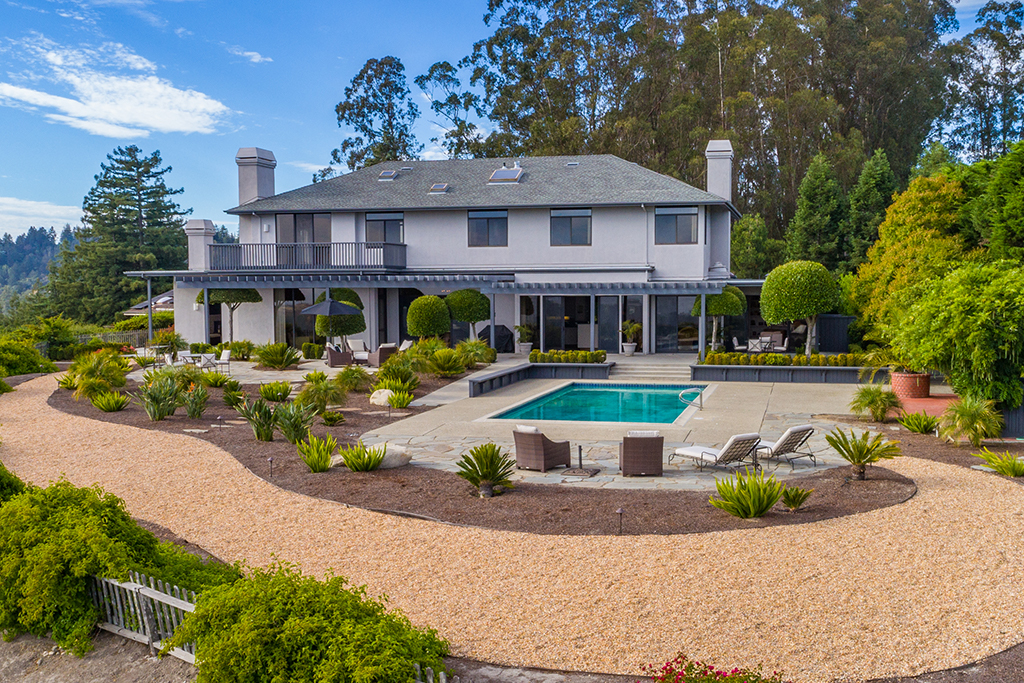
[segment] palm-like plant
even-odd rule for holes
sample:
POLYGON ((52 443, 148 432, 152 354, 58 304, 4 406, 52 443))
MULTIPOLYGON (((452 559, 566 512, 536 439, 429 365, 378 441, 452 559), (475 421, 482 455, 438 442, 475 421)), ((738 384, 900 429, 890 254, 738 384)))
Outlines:
POLYGON ((151 382, 140 387, 137 394, 132 396, 142 404, 151 421, 160 421, 169 416, 173 415, 178 407, 180 391, 173 376, 163 375, 156 378, 151 382))
POLYGON ((96 395, 91 398, 92 404, 103 412, 117 412, 123 410, 130 402, 130 397, 119 392, 105 392, 96 395))
POLYGON ((323 414, 329 406, 336 405, 342 405, 346 402, 347 396, 346 390, 336 380, 306 384, 296 397, 295 402, 310 406, 314 409, 314 414, 323 414))
POLYGON ((1024 476, 1024 460, 1013 454, 1008 451, 1001 453, 996 453, 985 447, 980 454, 975 454, 975 457, 981 458, 986 464, 989 467, 999 474, 1012 477, 1020 477, 1024 476))
POLYGON ((948 405, 941 418, 940 436, 956 444, 962 438, 966 438, 974 448, 979 447, 983 438, 997 438, 1002 431, 1003 421, 1001 414, 995 407, 995 401, 969 396, 964 396, 960 400, 948 405))
POLYGON ((433 373, 440 377, 451 377, 465 372, 465 367, 460 356, 454 349, 441 349, 434 353, 431 362, 431 368, 433 373))
POLYGON ((102 350, 93 353, 89 353, 78 356, 71 364, 65 377, 70 377, 75 389, 75 399, 79 401, 82 397, 91 398, 101 393, 107 393, 126 385, 126 375, 129 369, 128 363, 114 350, 102 350))
POLYGON ((849 436, 843 431, 837 429, 825 436, 827 441, 852 467, 855 479, 863 481, 866 477, 866 466, 882 460, 892 459, 902 455, 898 441, 885 441, 881 435, 877 434, 870 441, 868 432, 863 432, 858 438, 852 429, 849 436))
POLYGON ((302 357, 300 352, 285 343, 273 343, 259 346, 255 348, 254 353, 260 365, 273 369, 284 370, 290 366, 298 363, 302 357))
POLYGON ((290 383, 286 381, 276 381, 264 384, 260 384, 259 389, 260 396, 267 401, 279 403, 287 400, 291 392, 292 388, 290 383))
POLYGON ((889 413, 893 409, 903 408, 899 398, 891 391, 880 385, 866 384, 859 387, 849 405, 851 409, 859 416, 869 412, 874 422, 885 422, 889 413))
POLYGON ((275 415, 276 423, 281 432, 290 443, 296 444, 309 436, 310 429, 317 414, 316 406, 295 401, 291 403, 284 403, 277 408, 275 415))
POLYGON ((930 434, 935 432, 939 426, 939 418, 929 415, 923 411, 918 413, 906 413, 898 421, 911 432, 922 434, 930 434))
POLYGON ((251 403, 245 401, 236 407, 237 412, 249 423, 257 440, 262 441, 273 441, 273 435, 276 423, 275 417, 276 409, 272 409, 267 402, 260 398, 251 403))
POLYGON ((511 458, 500 447, 493 443, 487 443, 473 448, 457 463, 459 470, 457 474, 478 489, 481 498, 491 498, 494 494, 495 487, 512 488, 511 477, 515 469, 515 460, 511 458))
POLYGON ((346 391, 351 391, 362 392, 367 390, 372 383, 372 377, 363 367, 355 365, 350 365, 343 368, 333 380, 346 391))
POLYGON ((763 471, 750 472, 748 467, 746 473, 737 471, 733 476, 716 480, 716 487, 719 498, 709 497, 709 501, 712 505, 737 517, 746 519, 760 517, 767 513, 778 501, 783 494, 784 486, 775 480, 774 474, 765 480, 763 471))
POLYGON ((803 489, 798 487, 786 486, 782 492, 782 501, 784 506, 792 512, 794 512, 804 504, 814 490, 812 489, 803 489))
POLYGON ((456 347, 456 351, 467 368, 472 369, 479 363, 486 363, 490 362, 490 349, 484 340, 468 340, 459 343, 456 347))

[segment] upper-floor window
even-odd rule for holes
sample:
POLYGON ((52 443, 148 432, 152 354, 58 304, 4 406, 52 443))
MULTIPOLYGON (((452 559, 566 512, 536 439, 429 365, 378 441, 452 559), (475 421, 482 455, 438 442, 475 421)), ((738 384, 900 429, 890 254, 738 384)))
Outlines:
POLYGON ((508 245, 508 224, 507 211, 501 210, 497 211, 468 211, 468 246, 473 247, 497 246, 504 247, 508 245))
POLYGON ((655 244, 698 244, 698 231, 697 224, 698 212, 697 207, 664 207, 655 209, 655 244))
POLYGON ((564 210, 552 209, 550 223, 550 246, 591 245, 591 209, 580 209, 564 210))
POLYGON ((293 243, 331 243, 331 214, 276 214, 277 242, 282 244, 293 243))
POLYGON ((398 244, 404 243, 404 213, 367 213, 365 222, 366 242, 384 242, 398 244))

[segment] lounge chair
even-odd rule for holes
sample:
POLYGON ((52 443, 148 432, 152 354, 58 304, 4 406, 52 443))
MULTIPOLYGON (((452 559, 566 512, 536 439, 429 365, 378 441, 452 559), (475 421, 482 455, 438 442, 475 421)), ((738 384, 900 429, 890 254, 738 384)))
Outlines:
POLYGON ((163 365, 169 367, 183 367, 187 363, 183 360, 175 360, 174 353, 163 353, 163 365))
POLYGON ((788 347, 789 339, 790 338, 786 337, 781 345, 775 344, 772 350, 775 353, 788 353, 788 347))
POLYGON ((223 366, 226 372, 230 375, 230 361, 231 353, 230 349, 223 349, 220 355, 220 358, 214 360, 214 367, 219 370, 223 366))
POLYGON ((328 344, 326 347, 327 366, 332 368, 349 366, 353 364, 354 360, 352 352, 347 350, 343 351, 334 345, 328 344))
POLYGON ((664 437, 656 431, 629 431, 619 447, 619 465, 622 476, 663 476, 664 437))
POLYGON ((371 367, 379 368, 388 358, 398 352, 396 344, 391 343, 387 344, 383 344, 378 347, 377 351, 373 352, 368 355, 367 363, 371 367))
POLYGON ((733 341, 734 351, 739 352, 745 352, 748 348, 748 344, 740 344, 738 339, 734 336, 732 339, 733 341))
POLYGON ((348 348, 351 352, 355 363, 364 365, 368 364, 370 352, 363 340, 355 339, 348 339, 346 341, 348 348))
POLYGON ((537 470, 544 472, 562 464, 568 468, 571 464, 571 449, 568 441, 560 442, 553 441, 544 436, 537 427, 517 425, 513 430, 515 445, 517 469, 524 469, 537 470))
POLYGON ((794 460, 805 457, 809 458, 814 466, 816 466, 816 455, 808 450, 803 450, 814 429, 810 424, 791 427, 775 442, 762 441, 757 447, 758 457, 787 461, 795 471, 794 460))
POLYGON ((760 441, 760 436, 756 433, 731 436, 722 449, 715 449, 707 447, 695 446, 679 448, 670 456, 669 461, 676 457, 682 457, 694 460, 701 472, 704 466, 735 467, 745 463, 749 458, 756 471, 760 469, 756 449, 760 441))

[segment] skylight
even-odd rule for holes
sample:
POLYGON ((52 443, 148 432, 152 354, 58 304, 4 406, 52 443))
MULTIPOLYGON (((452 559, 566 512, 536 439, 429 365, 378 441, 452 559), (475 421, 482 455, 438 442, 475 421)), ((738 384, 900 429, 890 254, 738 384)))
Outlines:
POLYGON ((409 166, 405 166, 401 167, 402 172, 403 171, 412 171, 413 169, 413 167, 409 166))
POLYGON ((514 184, 518 183, 522 174, 523 170, 519 167, 518 162, 514 168, 508 168, 504 165, 499 169, 493 172, 489 180, 489 184, 514 184))
POLYGON ((566 163, 567 168, 568 167, 578 167, 581 163, 577 161, 571 161, 566 163))
POLYGON ((449 187, 448 183, 436 183, 431 185, 429 192, 431 194, 441 194, 446 193, 449 187))
POLYGON ((395 179, 398 175, 398 171, 392 170, 386 170, 380 172, 378 180, 385 181, 391 181, 395 179))

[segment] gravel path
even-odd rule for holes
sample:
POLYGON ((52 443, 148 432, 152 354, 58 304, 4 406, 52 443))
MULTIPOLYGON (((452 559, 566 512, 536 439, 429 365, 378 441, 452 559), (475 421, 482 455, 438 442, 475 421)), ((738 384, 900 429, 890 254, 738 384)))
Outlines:
POLYGON ((966 664, 1023 641, 1024 555, 1017 543, 1024 530, 1024 488, 995 476, 908 457, 886 466, 916 480, 919 494, 903 505, 814 524, 681 536, 555 537, 462 528, 376 514, 282 491, 248 473, 232 457, 209 444, 187 436, 106 424, 57 412, 45 404, 54 380, 43 376, 0 398, 0 459, 17 474, 40 485, 63 474, 78 485, 97 483, 125 499, 133 515, 161 524, 224 559, 260 565, 278 558, 300 564, 306 572, 319 576, 329 568, 390 597, 416 624, 433 626, 451 642, 455 655, 510 665, 637 675, 643 663, 666 661, 678 650, 725 667, 764 665, 807 683, 912 674, 966 664))

